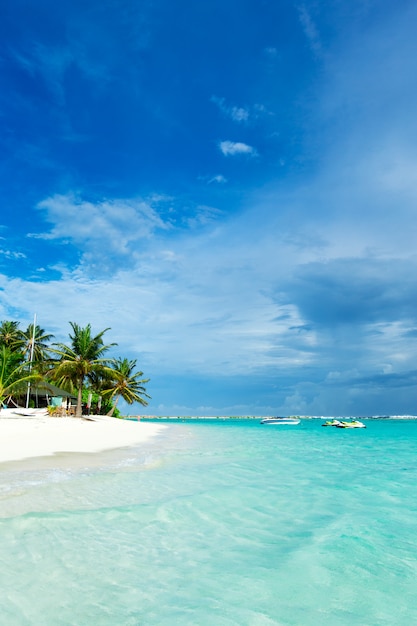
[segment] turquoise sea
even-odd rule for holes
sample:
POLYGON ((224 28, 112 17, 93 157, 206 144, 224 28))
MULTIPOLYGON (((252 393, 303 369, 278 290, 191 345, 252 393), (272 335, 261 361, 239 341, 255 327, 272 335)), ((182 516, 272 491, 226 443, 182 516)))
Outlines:
POLYGON ((257 420, 170 422, 161 434, 141 447, 96 455, 67 456, 0 466, 0 623, 10 626, 406 626, 417 624, 417 420, 367 420, 367 429, 347 430, 321 427, 322 420, 303 420, 299 426, 261 426, 257 420))

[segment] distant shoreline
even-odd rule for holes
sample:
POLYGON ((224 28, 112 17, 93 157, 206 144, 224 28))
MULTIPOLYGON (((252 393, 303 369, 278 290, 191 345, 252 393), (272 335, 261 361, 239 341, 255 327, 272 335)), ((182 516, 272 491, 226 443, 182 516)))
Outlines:
MULTIPOLYGON (((244 415, 236 416, 190 416, 192 415, 173 416, 141 415, 137 417, 140 421, 153 420, 164 420, 175 421, 182 420, 205 421, 220 421, 243 420, 248 420, 255 421, 263 419, 266 417, 274 417, 272 416, 248 416, 244 415)), ((322 416, 296 415, 284 416, 287 417, 291 417, 303 420, 322 420, 337 419, 346 420, 350 419, 383 420, 417 420, 417 415, 395 415, 345 416, 338 415, 322 416)), ((137 416, 130 416, 130 419, 136 419, 137 416)))

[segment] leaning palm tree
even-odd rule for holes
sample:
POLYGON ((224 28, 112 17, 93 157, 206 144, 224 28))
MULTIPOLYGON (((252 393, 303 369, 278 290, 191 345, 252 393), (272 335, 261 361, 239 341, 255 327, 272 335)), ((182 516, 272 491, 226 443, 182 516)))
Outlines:
POLYGON ((48 343, 55 337, 51 334, 48 334, 38 325, 32 323, 28 326, 26 331, 18 331, 18 335, 21 342, 21 350, 27 360, 31 359, 36 362, 41 362, 46 360, 50 356, 48 355, 49 347, 48 343))
POLYGON ((118 358, 112 361, 110 365, 110 379, 108 385, 104 384, 106 387, 102 392, 103 397, 107 397, 115 401, 107 415, 112 416, 119 400, 121 396, 129 405, 137 402, 145 406, 149 403, 143 397, 150 398, 144 386, 150 380, 141 378, 144 375, 142 371, 135 372, 136 364, 136 360, 131 360, 118 358))
POLYGON ((82 393, 85 380, 97 373, 105 371, 109 360, 102 357, 110 347, 118 344, 103 344, 103 335, 110 328, 107 328, 96 335, 92 336, 90 323, 83 328, 76 323, 70 322, 73 333, 69 335, 70 339, 70 345, 60 343, 54 344, 56 348, 50 348, 50 352, 58 356, 48 374, 57 384, 71 391, 77 389, 77 404, 75 416, 82 417, 82 393))
POLYGON ((3 345, 0 349, 0 409, 5 400, 16 395, 20 395, 25 391, 28 384, 32 381, 37 381, 40 377, 35 373, 29 373, 26 363, 22 363, 20 354, 15 352, 3 345))

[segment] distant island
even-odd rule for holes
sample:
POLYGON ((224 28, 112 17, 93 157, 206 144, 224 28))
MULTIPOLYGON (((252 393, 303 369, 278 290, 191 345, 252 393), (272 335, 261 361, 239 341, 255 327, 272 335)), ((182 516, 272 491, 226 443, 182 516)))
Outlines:
MULTIPOLYGON (((140 420, 168 420, 172 421, 179 420, 233 420, 258 420, 273 416, 240 415, 222 416, 194 416, 190 415, 174 416, 141 415, 140 420)), ((340 419, 351 419, 396 420, 413 420, 417 419, 417 415, 386 415, 354 416, 327 416, 305 415, 289 415, 284 417, 305 420, 328 420, 336 417, 340 419)))

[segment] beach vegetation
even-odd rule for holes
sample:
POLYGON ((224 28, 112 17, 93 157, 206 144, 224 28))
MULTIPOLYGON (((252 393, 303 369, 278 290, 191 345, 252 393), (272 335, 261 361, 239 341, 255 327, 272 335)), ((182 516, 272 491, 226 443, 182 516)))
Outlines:
MULTIPOLYGON (((87 407, 89 400, 90 402, 90 410, 86 412, 91 414, 106 415, 112 407, 111 399, 103 397, 102 392, 102 386, 100 381, 98 386, 93 385, 90 383, 84 387, 82 393, 82 401, 83 407, 87 407)), ((120 417, 120 411, 116 408, 113 414, 114 417, 120 417)))
POLYGON ((46 331, 36 324, 30 323, 25 331, 21 330, 18 330, 18 335, 19 347, 26 360, 39 363, 47 361, 50 357, 49 351, 50 347, 49 344, 54 337, 54 335, 46 333, 46 331))
MULTIPOLYGON (((143 377, 143 372, 137 369, 137 361, 124 358, 110 358, 107 353, 116 343, 104 344, 104 334, 111 329, 107 328, 97 334, 93 334, 90 323, 83 327, 70 321, 69 343, 50 343, 55 338, 34 322, 22 331, 17 321, 2 320, 0 324, 0 401, 20 405, 26 401, 26 406, 38 406, 37 394, 43 383, 48 395, 54 395, 53 387, 57 396, 61 390, 63 396, 74 395, 77 399, 75 414, 79 418, 87 406, 88 413, 105 414, 119 418, 120 412, 117 405, 121 397, 129 404, 138 403, 144 406, 148 405, 145 384, 150 380, 143 377)), ((72 407, 51 407, 55 414, 72 411, 72 407)))
POLYGON ((35 372, 30 373, 26 362, 22 361, 22 357, 21 353, 12 350, 3 344, 0 348, 0 402, 2 407, 4 402, 14 396, 24 393, 29 383, 39 380, 39 375, 35 372))
POLYGON ((74 322, 70 322, 73 333, 69 335, 70 341, 69 345, 62 343, 56 343, 50 350, 56 358, 53 362, 51 368, 46 375, 52 378, 56 383, 69 391, 76 390, 77 394, 76 417, 82 417, 82 393, 86 381, 93 380, 95 376, 105 374, 108 367, 109 359, 103 356, 116 343, 104 344, 103 337, 109 327, 93 336, 90 323, 83 327, 74 322))
POLYGON ((112 406, 107 414, 111 417, 116 409, 117 405, 120 398, 130 405, 136 402, 144 406, 148 404, 145 398, 151 398, 146 392, 145 384, 149 382, 149 379, 143 379, 143 371, 136 371, 137 360, 130 360, 126 358, 119 358, 113 360, 110 364, 109 380, 104 380, 103 389, 102 393, 104 398, 109 398, 112 402, 112 406))
POLYGON ((15 321, 3 320, 0 324, 0 347, 4 346, 5 347, 13 351, 17 349, 20 345, 21 341, 19 327, 19 322, 15 321))

